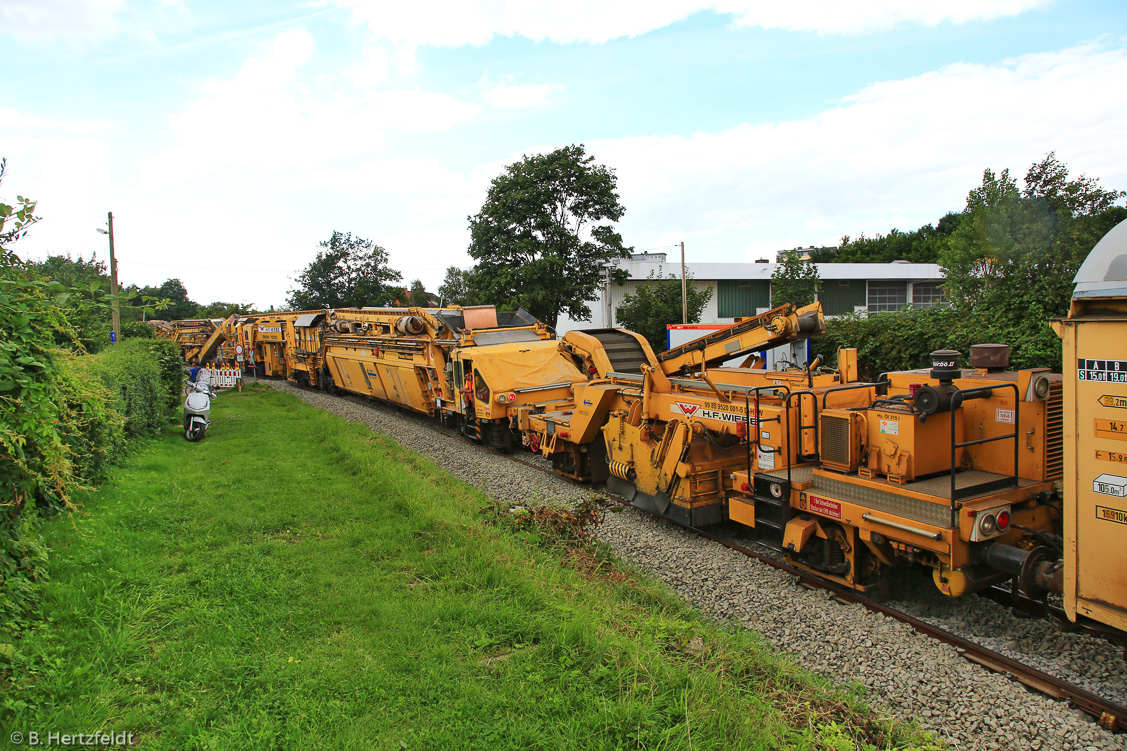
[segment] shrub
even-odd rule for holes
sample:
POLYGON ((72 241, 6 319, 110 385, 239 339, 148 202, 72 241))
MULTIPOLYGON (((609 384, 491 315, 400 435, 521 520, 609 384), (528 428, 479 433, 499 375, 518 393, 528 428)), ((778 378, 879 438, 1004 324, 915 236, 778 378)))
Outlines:
POLYGON ((836 364, 838 347, 854 347, 858 349, 860 376, 866 380, 876 380, 881 373, 930 367, 930 352, 941 349, 960 351, 962 367, 968 367, 970 346, 983 343, 1009 344, 1011 368, 1049 367, 1059 372, 1061 365, 1061 342, 1049 326, 1046 318, 1031 316, 1016 327, 996 318, 960 313, 952 308, 944 306, 932 308, 907 308, 898 312, 856 313, 827 320, 827 332, 813 341, 815 353, 822 355, 827 364, 836 364))
POLYGON ((875 381, 881 373, 926 367, 930 365, 929 352, 951 346, 956 317, 953 311, 944 307, 911 309, 898 312, 871 313, 856 313, 828 320, 826 333, 813 341, 816 354, 821 354, 827 364, 836 364, 839 347, 857 347, 861 379, 875 381))
POLYGON ((108 348, 97 355, 83 358, 75 365, 91 379, 96 379, 109 391, 111 407, 124 418, 124 433, 129 438, 154 435, 166 424, 176 408, 183 379, 182 365, 174 344, 168 340, 155 340, 129 339, 108 348))

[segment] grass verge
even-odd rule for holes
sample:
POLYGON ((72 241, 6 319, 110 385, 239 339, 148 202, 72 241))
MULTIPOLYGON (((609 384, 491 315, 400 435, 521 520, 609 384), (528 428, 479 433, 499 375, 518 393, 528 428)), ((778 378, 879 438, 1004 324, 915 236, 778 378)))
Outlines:
POLYGON ((389 440, 272 390, 253 388, 217 399, 207 440, 191 445, 173 428, 119 470, 113 480, 84 498, 83 511, 47 524, 53 553, 41 624, 5 659, 2 739, 21 733, 133 732, 136 742, 153 749, 300 748, 431 749, 813 749, 926 748, 927 738, 873 717, 854 696, 838 691, 773 657, 751 634, 715 626, 651 583, 560 548, 558 532, 495 524, 490 499, 389 440))

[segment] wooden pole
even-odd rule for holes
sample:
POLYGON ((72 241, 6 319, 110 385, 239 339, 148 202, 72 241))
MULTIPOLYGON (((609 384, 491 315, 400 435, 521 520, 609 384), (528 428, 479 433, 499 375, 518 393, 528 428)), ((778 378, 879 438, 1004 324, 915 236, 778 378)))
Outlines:
POLYGON ((121 335, 120 326, 120 317, 119 302, 116 296, 118 295, 118 277, 114 241, 113 216, 112 212, 108 212, 108 231, 110 255, 111 293, 114 297, 112 301, 112 331, 115 342, 121 335))
POLYGON ((683 240, 680 244, 681 252, 681 270, 682 292, 683 324, 687 324, 687 285, 685 269, 685 258, 684 243, 683 240))

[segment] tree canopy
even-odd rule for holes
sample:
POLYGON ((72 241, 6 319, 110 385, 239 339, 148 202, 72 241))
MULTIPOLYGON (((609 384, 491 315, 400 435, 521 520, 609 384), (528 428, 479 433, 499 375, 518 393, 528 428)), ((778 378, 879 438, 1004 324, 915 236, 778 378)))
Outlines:
POLYGON ((470 292, 501 307, 522 307, 552 327, 562 312, 577 320, 588 320, 591 314, 587 302, 597 299, 596 290, 609 272, 611 280, 622 285, 628 276, 621 270, 603 268, 616 258, 629 258, 629 250, 612 224, 620 220, 625 211, 616 192, 617 180, 613 169, 594 163, 594 157, 587 155, 583 145, 569 145, 546 154, 526 155, 493 180, 485 202, 478 214, 468 218, 472 237, 468 253, 478 262, 469 279, 470 292))
POLYGON ((800 307, 813 303, 818 289, 819 279, 818 269, 814 262, 804 259, 799 250, 789 250, 784 252, 783 257, 772 273, 771 298, 773 306, 790 303, 800 307))
MULTIPOLYGON (((667 325, 682 323, 682 285, 679 277, 669 273, 668 278, 662 278, 660 266, 656 273, 651 271, 648 278, 657 280, 637 286, 636 294, 627 294, 617 314, 619 325, 644 336, 656 352, 667 350, 667 325)), ((688 323, 698 323, 704 308, 711 299, 713 292, 711 286, 699 290, 691 281, 691 277, 687 277, 686 295, 688 323)))
POLYGON ((404 294, 402 288, 396 284, 402 280, 401 273, 388 267, 389 256, 386 250, 369 240, 334 231, 330 240, 318 243, 323 250, 318 252, 314 260, 297 278, 298 288, 290 291, 287 304, 291 309, 298 310, 389 305, 404 294))
POLYGON ((1008 335, 1008 343, 1021 350, 1023 362, 1055 365, 1061 357, 1060 339, 1047 327, 1047 320, 1068 314, 1075 274, 1097 241, 1127 215, 1127 209, 1114 205, 1125 193, 1100 187, 1096 180, 1082 176, 1069 180, 1067 168, 1051 153, 1028 169, 1021 190, 1007 169, 998 174, 986 169, 981 184, 969 192, 964 217, 939 257, 946 277, 945 296, 961 314, 975 315, 1008 335))
POLYGON ((898 229, 892 229, 886 234, 878 234, 873 237, 861 236, 855 239, 843 236, 837 248, 818 248, 811 251, 811 260, 817 263, 887 263, 902 259, 914 263, 938 263, 940 253, 945 247, 948 239, 958 227, 963 217, 960 212, 948 212, 935 225, 929 224, 910 232, 903 232, 898 229))
POLYGON ((440 298, 440 304, 445 306, 454 305, 466 305, 473 304, 469 288, 470 272, 451 265, 447 270, 443 281, 438 288, 438 294, 440 298))
POLYGON ((423 282, 417 279, 412 282, 411 286, 406 295, 406 305, 413 307, 419 307, 428 308, 433 306, 432 296, 427 292, 423 282))
POLYGON ((1011 363, 1016 367, 1061 367, 1061 343, 1047 321, 1067 315, 1073 291, 1073 277, 1095 244, 1118 223, 1127 219, 1127 208, 1117 204, 1126 193, 1101 187, 1096 179, 1082 176, 1070 179, 1068 168, 1051 152, 1027 170, 1021 187, 1008 170, 985 169, 981 183, 969 191, 963 212, 946 215, 935 228, 921 228, 918 236, 934 248, 945 275, 944 294, 949 306, 919 310, 844 317, 828 322, 828 333, 815 346, 830 357, 838 346, 862 346, 862 366, 868 366, 871 373, 925 365, 928 351, 951 348, 966 353, 972 343, 1001 342, 1011 345, 1011 363))

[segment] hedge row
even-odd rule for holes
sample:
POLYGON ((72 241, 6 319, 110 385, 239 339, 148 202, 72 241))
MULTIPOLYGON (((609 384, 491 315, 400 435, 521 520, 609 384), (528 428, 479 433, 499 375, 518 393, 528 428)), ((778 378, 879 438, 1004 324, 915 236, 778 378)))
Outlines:
MULTIPOLYGON (((183 378, 178 350, 170 340, 126 340, 96 355, 77 355, 54 346, 49 334, 41 335, 43 320, 34 326, 26 308, 38 308, 33 289, 18 313, 0 306, 0 324, 9 323, 10 338, 0 344, 0 444, 0 483, 5 489, 0 516, 0 658, 13 650, 9 639, 18 637, 36 603, 36 582, 42 579, 47 553, 39 533, 40 519, 70 507, 73 490, 103 481, 110 466, 128 451, 134 439, 155 435, 176 414, 183 378)), ((53 322, 65 329, 65 321, 53 322)))
POLYGON ((814 350, 828 365, 836 365, 838 347, 857 347, 861 378, 875 381, 882 373, 930 367, 930 353, 935 350, 950 349, 961 352, 963 368, 967 366, 971 344, 1002 343, 1011 346, 1010 359, 1012 368, 1047 367, 1059 372, 1061 365, 1061 342, 1045 320, 1032 315, 1015 326, 990 317, 961 314, 951 307, 942 306, 931 308, 909 308, 898 312, 860 313, 828 319, 826 333, 812 341, 814 350))

